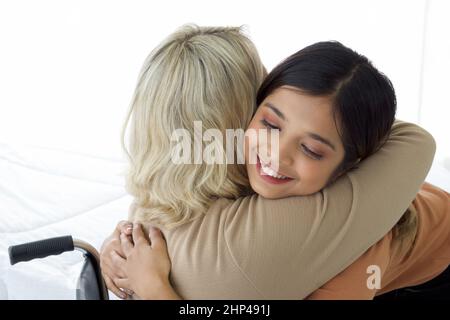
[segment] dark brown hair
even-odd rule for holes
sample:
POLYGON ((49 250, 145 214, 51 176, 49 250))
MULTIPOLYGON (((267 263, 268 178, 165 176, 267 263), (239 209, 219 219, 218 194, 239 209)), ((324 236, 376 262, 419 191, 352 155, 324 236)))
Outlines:
POLYGON ((292 86, 307 94, 314 96, 327 96, 331 97, 335 122, 340 124, 340 135, 345 151, 344 159, 330 178, 330 182, 342 173, 352 168, 356 164, 376 151, 384 142, 388 136, 395 118, 396 108, 396 97, 392 83, 385 75, 376 69, 366 57, 335 41, 328 41, 313 44, 295 53, 282 62, 271 71, 262 84, 257 95, 257 104, 260 105, 264 99, 276 89, 282 86, 292 86))

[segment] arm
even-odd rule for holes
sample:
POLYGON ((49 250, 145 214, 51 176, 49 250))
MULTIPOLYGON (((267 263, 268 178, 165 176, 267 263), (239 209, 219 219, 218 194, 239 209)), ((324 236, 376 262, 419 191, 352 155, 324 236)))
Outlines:
POLYGON ((435 142, 431 135, 417 125, 398 121, 393 126, 389 139, 377 153, 361 162, 359 168, 340 177, 336 182, 320 192, 310 196, 288 198, 277 200, 270 200, 257 196, 247 197, 225 209, 223 221, 224 235, 230 256, 246 281, 252 286, 265 298, 273 298, 302 299, 342 271, 385 235, 396 223, 414 198, 425 178, 433 160, 435 149, 435 142))
POLYGON ((307 297, 306 300, 372 300, 384 283, 384 276, 389 268, 390 256, 391 256, 390 247, 392 239, 392 230, 387 235, 382 238, 379 242, 370 248, 359 258, 343 271, 307 297), (375 266, 379 268, 380 274, 375 274, 371 266, 375 266), (380 283, 372 282, 374 276, 379 276, 380 283), (381 285, 377 288, 373 285, 381 285))

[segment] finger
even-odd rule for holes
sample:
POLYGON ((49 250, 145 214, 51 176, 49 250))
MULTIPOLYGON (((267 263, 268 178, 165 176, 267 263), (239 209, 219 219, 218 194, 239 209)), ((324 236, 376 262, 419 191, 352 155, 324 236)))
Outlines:
POLYGON ((139 224, 134 224, 133 227, 133 233, 132 231, 133 240, 136 245, 139 244, 145 244, 149 245, 149 243, 145 237, 142 228, 143 227, 139 224))
POLYGON ((121 288, 121 290, 127 294, 129 296, 133 296, 134 294, 134 292, 132 290, 124 288, 121 288))
POLYGON ((123 251, 121 244, 120 233, 116 235, 114 233, 114 238, 110 240, 108 244, 104 247, 101 253, 101 256, 109 256, 112 252, 116 252, 117 254, 123 258, 125 258, 126 257, 123 251))
POLYGON ((130 235, 132 234, 133 224, 131 222, 127 221, 125 222, 127 223, 122 224, 121 229, 120 228, 121 233, 126 233, 124 234, 130 235))
POLYGON ((107 263, 105 263, 101 266, 102 274, 106 275, 110 278, 113 279, 118 277, 123 278, 127 277, 126 276, 126 273, 121 270, 122 269, 109 262, 107 263))
POLYGON ((106 275, 111 278, 115 278, 116 274, 115 272, 117 268, 114 268, 113 255, 111 250, 108 254, 102 255, 100 261, 100 268, 102 275, 106 275))
POLYGON ((112 280, 115 286, 119 288, 120 291, 126 294, 127 298, 128 298, 134 294, 134 292, 130 289, 129 289, 131 285, 130 284, 129 280, 126 278, 114 278, 112 280))
POLYGON ((120 244, 120 232, 118 233, 116 228, 113 233, 107 238, 105 240, 102 245, 100 252, 100 256, 102 259, 102 256, 107 255, 112 251, 114 250, 119 251, 120 254, 122 250, 120 244))
POLYGON ((118 246, 115 251, 118 255, 124 259, 126 259, 126 255, 124 251, 123 250, 123 249, 121 244, 120 235, 118 241, 119 241, 118 246))
POLYGON ((106 275, 103 275, 104 280, 106 285, 108 289, 112 292, 118 297, 122 299, 127 299, 127 297, 128 297, 126 293, 121 291, 114 283, 110 277, 106 275))
POLYGON ((134 244, 131 232, 129 235, 127 235, 128 240, 132 243, 134 244))
POLYGON ((128 279, 124 279, 116 278, 118 279, 114 279, 114 284, 118 287, 122 288, 122 290, 130 292, 132 292, 132 290, 130 288, 130 284, 128 279))
POLYGON ((129 237, 123 233, 121 233, 120 237, 121 243, 121 247, 126 257, 129 257, 131 255, 133 248, 134 250, 134 245, 131 241, 129 237))
POLYGON ((167 252, 167 245, 165 240, 163 237, 161 230, 155 227, 150 227, 149 234, 151 245, 153 249, 163 250, 167 252))
POLYGON ((120 243, 120 230, 124 225, 129 224, 131 223, 127 221, 122 221, 120 222, 119 222, 114 230, 113 234, 106 239, 102 246, 101 251, 101 255, 105 254, 109 254, 109 252, 113 250, 117 251, 117 253, 123 257, 125 257, 125 256, 122 251, 122 249, 120 243))
POLYGON ((111 260, 112 264, 111 266, 113 271, 112 274, 123 278, 126 277, 126 259, 123 258, 116 253, 117 252, 112 252, 111 255, 111 260))
POLYGON ((117 225, 115 232, 117 232, 117 236, 118 235, 122 232, 127 234, 131 234, 132 226, 133 226, 131 222, 130 221, 122 220, 117 225))

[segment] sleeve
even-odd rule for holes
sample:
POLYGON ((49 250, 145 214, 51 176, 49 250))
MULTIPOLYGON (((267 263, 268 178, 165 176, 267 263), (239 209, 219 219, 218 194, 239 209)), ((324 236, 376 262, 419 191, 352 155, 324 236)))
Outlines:
POLYGON ((389 265, 391 254, 390 250, 392 238, 392 231, 391 231, 342 272, 333 278, 306 298, 306 300, 372 300, 381 288, 383 281, 382 281, 389 265))
POLYGON ((396 121, 393 126, 389 138, 380 150, 360 163, 359 168, 342 176, 333 184, 314 195, 271 200, 255 195, 244 198, 224 209, 223 218, 225 242, 235 265, 260 295, 268 299, 303 299, 342 271, 389 232, 415 197, 431 166, 435 151, 435 143, 433 137, 425 130, 414 124, 396 121))

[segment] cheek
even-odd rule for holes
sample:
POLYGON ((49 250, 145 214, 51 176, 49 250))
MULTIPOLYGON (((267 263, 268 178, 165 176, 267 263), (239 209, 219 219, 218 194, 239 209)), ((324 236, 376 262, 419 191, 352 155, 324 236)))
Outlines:
POLYGON ((264 130, 266 129, 264 126, 254 119, 249 125, 245 133, 245 148, 246 152, 245 155, 246 160, 248 160, 248 157, 247 157, 251 150, 257 151, 256 150, 257 148, 259 143, 259 139, 258 139, 260 132, 260 130, 264 130))
POLYGON ((326 183, 331 173, 330 166, 327 165, 318 161, 312 160, 302 159, 297 166, 297 174, 300 179, 301 185, 310 189, 315 189, 320 190, 326 183))

